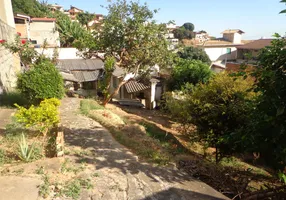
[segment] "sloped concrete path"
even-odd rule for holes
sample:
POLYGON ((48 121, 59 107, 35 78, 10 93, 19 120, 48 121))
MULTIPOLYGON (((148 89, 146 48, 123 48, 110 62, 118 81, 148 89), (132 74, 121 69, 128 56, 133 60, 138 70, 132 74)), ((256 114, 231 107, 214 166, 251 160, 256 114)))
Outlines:
MULTIPOLYGON (((209 186, 197 180, 182 172, 175 169, 156 167, 146 163, 139 162, 137 157, 116 141, 108 131, 98 123, 87 117, 79 114, 80 99, 72 98, 67 98, 62 100, 61 111, 61 120, 65 130, 65 140, 68 145, 73 146, 77 146, 85 149, 89 149, 93 152, 93 156, 89 158, 88 163, 95 165, 96 170, 94 172, 94 189, 91 194, 82 196, 81 199, 104 200, 189 200, 227 199, 226 197, 209 186)), ((80 156, 78 162, 80 162, 80 156)))

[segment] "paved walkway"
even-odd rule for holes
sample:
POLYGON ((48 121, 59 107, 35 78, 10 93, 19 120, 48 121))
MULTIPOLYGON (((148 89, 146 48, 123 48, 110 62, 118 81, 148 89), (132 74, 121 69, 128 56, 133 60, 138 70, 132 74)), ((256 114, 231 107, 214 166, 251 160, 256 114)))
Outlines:
POLYGON ((67 98, 62 100, 61 111, 61 115, 62 123, 65 129, 65 141, 68 145, 91 149, 93 153, 92 158, 87 162, 95 165, 96 169, 95 173, 99 175, 95 179, 94 191, 87 197, 82 197, 82 199, 103 200, 185 200, 194 199, 198 200, 217 199, 227 199, 227 198, 209 186, 197 180, 182 172, 175 169, 156 167, 152 165, 138 161, 138 157, 133 154, 115 140, 107 130, 98 123, 87 117, 78 114, 80 99, 72 98, 67 98))

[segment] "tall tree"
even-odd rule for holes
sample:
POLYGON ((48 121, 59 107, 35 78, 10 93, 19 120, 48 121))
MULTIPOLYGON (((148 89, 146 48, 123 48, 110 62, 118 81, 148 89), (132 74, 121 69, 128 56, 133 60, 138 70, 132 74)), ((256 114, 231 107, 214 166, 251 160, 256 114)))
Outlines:
POLYGON ((195 28, 194 24, 193 24, 189 22, 186 23, 185 24, 184 22, 183 27, 185 27, 185 29, 190 31, 193 32, 195 28))
POLYGON ((176 90, 189 89, 188 87, 192 85, 195 85, 199 83, 205 83, 210 79, 212 75, 212 71, 210 69, 208 64, 206 64, 199 60, 178 59, 176 62, 175 66, 173 69, 171 79, 169 83, 169 86, 171 90, 176 90))
POLYGON ((169 42, 165 39, 166 27, 164 24, 156 24, 153 17, 157 10, 151 11, 146 4, 142 5, 137 2, 132 2, 125 0, 118 0, 117 2, 111 3, 107 6, 108 14, 104 20, 104 26, 97 33, 94 40, 85 40, 85 44, 81 44, 83 48, 78 48, 81 50, 86 50, 83 54, 87 57, 96 57, 104 61, 108 58, 113 57, 116 61, 116 65, 124 70, 124 77, 119 84, 115 91, 106 98, 103 103, 104 105, 108 103, 113 96, 117 94, 121 86, 122 86, 132 77, 134 77, 150 70, 152 66, 157 64, 161 67, 169 66, 172 61, 172 53, 168 48, 169 42), (105 56, 101 56, 103 52, 105 56))
POLYGON ((180 51, 178 52, 178 56, 183 59, 194 60, 199 60, 203 62, 208 64, 209 66, 211 63, 211 61, 209 57, 203 49, 190 46, 191 47, 186 47, 180 51))
POLYGON ((81 12, 83 13, 79 13, 76 18, 77 18, 77 19, 81 25, 86 26, 87 29, 89 29, 88 23, 92 20, 94 19, 95 15, 88 12, 81 12))

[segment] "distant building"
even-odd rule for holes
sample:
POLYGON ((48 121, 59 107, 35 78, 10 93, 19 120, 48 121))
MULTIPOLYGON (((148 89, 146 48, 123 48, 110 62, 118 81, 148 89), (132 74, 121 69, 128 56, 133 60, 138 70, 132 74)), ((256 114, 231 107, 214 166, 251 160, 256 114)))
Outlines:
POLYGON ((242 42, 242 35, 244 32, 238 29, 230 29, 222 32, 223 36, 223 37, 218 39, 212 40, 207 40, 201 44, 197 45, 198 47, 202 47, 205 51, 209 57, 212 62, 211 69, 217 72, 222 70, 225 69, 225 66, 227 62, 231 60, 235 60, 237 57, 237 49, 238 47, 243 45, 242 42))
POLYGON ((60 47, 60 42, 59 33, 56 29, 56 19, 54 18, 30 18, 29 16, 17 14, 14 17, 15 24, 17 33, 19 34, 22 41, 22 43, 29 41, 37 47, 39 47, 43 45, 45 40, 46 40, 48 46, 51 47, 60 47))
POLYGON ((170 49, 175 49, 176 47, 179 43, 179 39, 175 38, 174 35, 173 31, 178 27, 174 24, 168 23, 170 24, 166 24, 166 27, 168 32, 165 37, 166 37, 171 44, 170 47, 170 49))
POLYGON ((92 20, 88 23, 88 27, 92 30, 99 28, 103 25, 103 20, 104 18, 102 14, 96 14, 94 19, 92 20))
POLYGON ((195 39, 197 43, 202 43, 206 41, 210 40, 210 38, 208 34, 206 33, 208 32, 201 31, 200 32, 196 32, 195 35, 195 39))
POLYGON ((68 11, 69 15, 72 20, 76 20, 76 16, 80 13, 84 12, 84 11, 76 7, 72 6, 70 6, 70 9, 68 11))
POLYGON ((63 6, 61 6, 57 4, 50 4, 52 5, 48 5, 49 9, 52 11, 57 11, 64 12, 63 6))

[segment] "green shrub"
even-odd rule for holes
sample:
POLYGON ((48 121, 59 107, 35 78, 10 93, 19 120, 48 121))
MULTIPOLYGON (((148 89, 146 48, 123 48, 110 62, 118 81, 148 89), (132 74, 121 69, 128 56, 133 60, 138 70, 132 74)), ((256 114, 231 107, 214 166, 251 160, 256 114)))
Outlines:
POLYGON ((21 106, 27 106, 29 103, 27 99, 19 92, 15 91, 16 92, 3 93, 5 94, 0 95, 0 106, 14 107, 15 105, 13 104, 17 104, 21 106))
POLYGON ((30 108, 27 109, 23 107, 16 105, 18 107, 18 111, 15 114, 16 120, 18 123, 23 124, 26 128, 30 128, 30 127, 40 131, 41 132, 45 135, 46 134, 48 129, 53 127, 59 123, 59 117, 58 106, 60 105, 60 101, 58 99, 52 98, 51 99, 47 99, 41 102, 39 106, 37 107, 36 108, 33 104, 30 108))
POLYGON ((31 102, 38 104, 41 100, 51 98, 62 98, 64 94, 64 89, 63 80, 61 75, 52 62, 46 59, 42 59, 39 63, 34 64, 29 70, 23 73, 18 76, 17 87, 22 94, 31 102))
POLYGON ((253 84, 253 81, 249 79, 237 78, 235 79, 227 74, 222 73, 211 78, 208 84, 200 84, 196 88, 183 98, 186 103, 182 105, 181 111, 183 115, 181 115, 183 123, 185 118, 189 118, 189 123, 196 125, 197 129, 196 133, 192 133, 191 137, 195 141, 199 141, 203 143, 208 147, 212 147, 216 148, 216 160, 218 161, 223 155, 231 153, 238 150, 241 139, 236 133, 236 131, 241 129, 249 120, 249 112, 252 112, 253 108, 252 100, 255 96, 255 93, 250 91, 253 84))
POLYGON ((171 90, 180 90, 183 88, 185 88, 186 84, 193 85, 195 85, 199 83, 205 83, 209 80, 212 75, 212 71, 210 70, 209 65, 199 60, 178 59, 174 68, 172 74, 171 78, 169 82, 169 86, 171 90))

